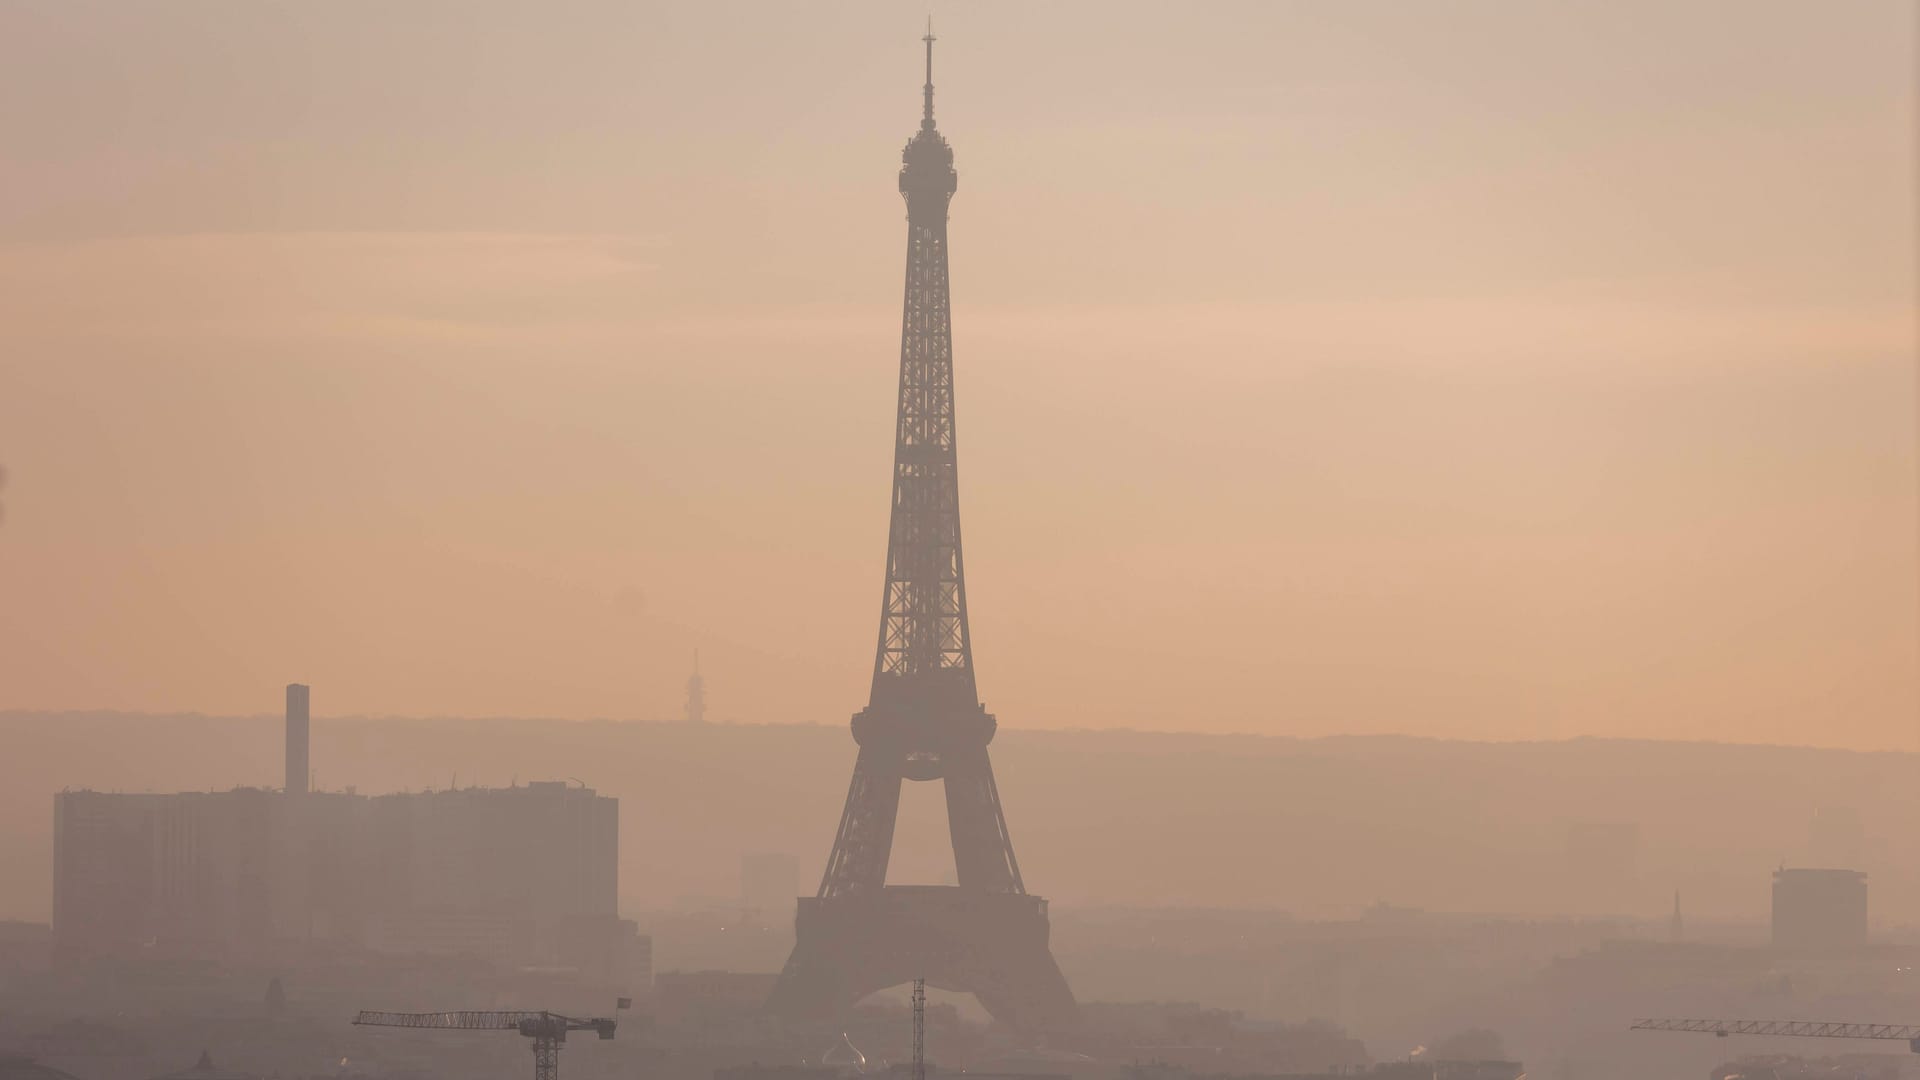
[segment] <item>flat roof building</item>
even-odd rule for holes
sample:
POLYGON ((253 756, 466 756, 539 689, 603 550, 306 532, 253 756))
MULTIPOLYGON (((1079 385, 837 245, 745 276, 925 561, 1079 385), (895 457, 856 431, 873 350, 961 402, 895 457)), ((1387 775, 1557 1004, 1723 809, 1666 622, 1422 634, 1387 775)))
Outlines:
POLYGON ((631 989, 644 989, 651 961, 632 924, 617 917, 619 801, 566 781, 377 796, 306 790, 307 688, 294 684, 287 691, 287 788, 125 795, 87 790, 60 792, 54 799, 53 949, 61 957, 146 951, 208 957, 251 955, 275 947, 312 941, 399 954, 470 955, 513 966, 563 967, 631 989))
POLYGON ((1838 869, 1781 869, 1774 873, 1772 891, 1772 942, 1775 948, 1801 950, 1830 950, 1856 948, 1865 944, 1868 936, 1867 875, 1858 871, 1838 869))

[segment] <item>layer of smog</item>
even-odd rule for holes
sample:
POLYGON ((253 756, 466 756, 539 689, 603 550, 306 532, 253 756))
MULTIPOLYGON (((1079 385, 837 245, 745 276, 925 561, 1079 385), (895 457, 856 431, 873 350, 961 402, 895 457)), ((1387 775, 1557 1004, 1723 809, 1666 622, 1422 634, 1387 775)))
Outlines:
POLYGON ((1919 10, 1911 3, 1044 4, 508 3, 122 5, 0 1, 0 644, 0 1080, 579 1080, 1920 1080, 1920 494, 1919 10))

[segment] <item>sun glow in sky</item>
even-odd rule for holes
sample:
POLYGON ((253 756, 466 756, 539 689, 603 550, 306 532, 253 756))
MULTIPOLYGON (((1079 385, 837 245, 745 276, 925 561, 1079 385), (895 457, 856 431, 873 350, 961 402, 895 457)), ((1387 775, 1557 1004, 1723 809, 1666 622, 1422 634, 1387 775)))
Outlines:
MULTIPOLYGON (((1008 725, 1539 738, 1597 734, 1910 748, 1916 745, 1914 7, 1888 3, 974 4, 938 9, 937 112, 962 174, 951 217, 963 515, 976 656, 986 703, 1008 725)), ((920 109, 919 15, 893 5, 99 4, 46 1, 0 12, 0 425, 0 707, 272 712, 283 682, 312 682, 316 713, 673 717, 697 647, 719 719, 840 724, 865 701, 880 595, 905 223, 893 176, 920 109)))

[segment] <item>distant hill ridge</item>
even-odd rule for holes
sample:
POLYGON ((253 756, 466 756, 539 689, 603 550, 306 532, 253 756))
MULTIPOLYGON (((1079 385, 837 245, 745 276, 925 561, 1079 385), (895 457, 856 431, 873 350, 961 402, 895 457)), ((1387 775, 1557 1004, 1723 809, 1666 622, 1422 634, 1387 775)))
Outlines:
MULTIPOLYGON (((1398 735, 1313 737, 1005 727, 996 740, 996 771, 1028 884, 1061 904, 1258 906, 1312 913, 1350 912, 1377 901, 1443 910, 1636 914, 1661 919, 1680 888, 1691 915, 1763 916, 1773 867, 1845 858, 1871 874, 1875 916, 1897 922, 1920 901, 1920 861, 1903 840, 1920 807, 1912 753, 1598 738, 1532 742, 1473 742, 1398 735)), ((375 792, 574 778, 622 800, 623 895, 633 905, 665 905, 682 896, 737 896, 739 855, 756 851, 790 851, 810 874, 825 860, 855 746, 843 725, 686 724, 573 719, 314 717, 312 761, 320 787, 375 792)), ((200 790, 281 782, 280 718, 12 711, 0 720, 0 917, 45 919, 49 905, 51 795, 65 786, 114 790, 200 790)), ((945 819, 935 789, 909 785, 894 862, 894 880, 942 881, 951 869, 933 858, 945 819)))

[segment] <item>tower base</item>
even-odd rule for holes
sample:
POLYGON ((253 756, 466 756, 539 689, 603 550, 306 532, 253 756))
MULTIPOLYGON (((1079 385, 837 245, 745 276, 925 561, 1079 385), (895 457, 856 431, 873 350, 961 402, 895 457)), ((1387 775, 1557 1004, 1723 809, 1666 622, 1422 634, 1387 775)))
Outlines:
POLYGON ((868 994, 923 977, 934 987, 954 992, 971 992, 994 1019, 1026 1034, 1066 1031, 1078 1026, 1078 1009, 1070 989, 1051 954, 1046 900, 1026 894, 984 892, 951 886, 891 886, 872 893, 825 898, 803 897, 798 902, 795 947, 767 1004, 771 1014, 793 1021, 830 1021, 842 1016, 868 994))

